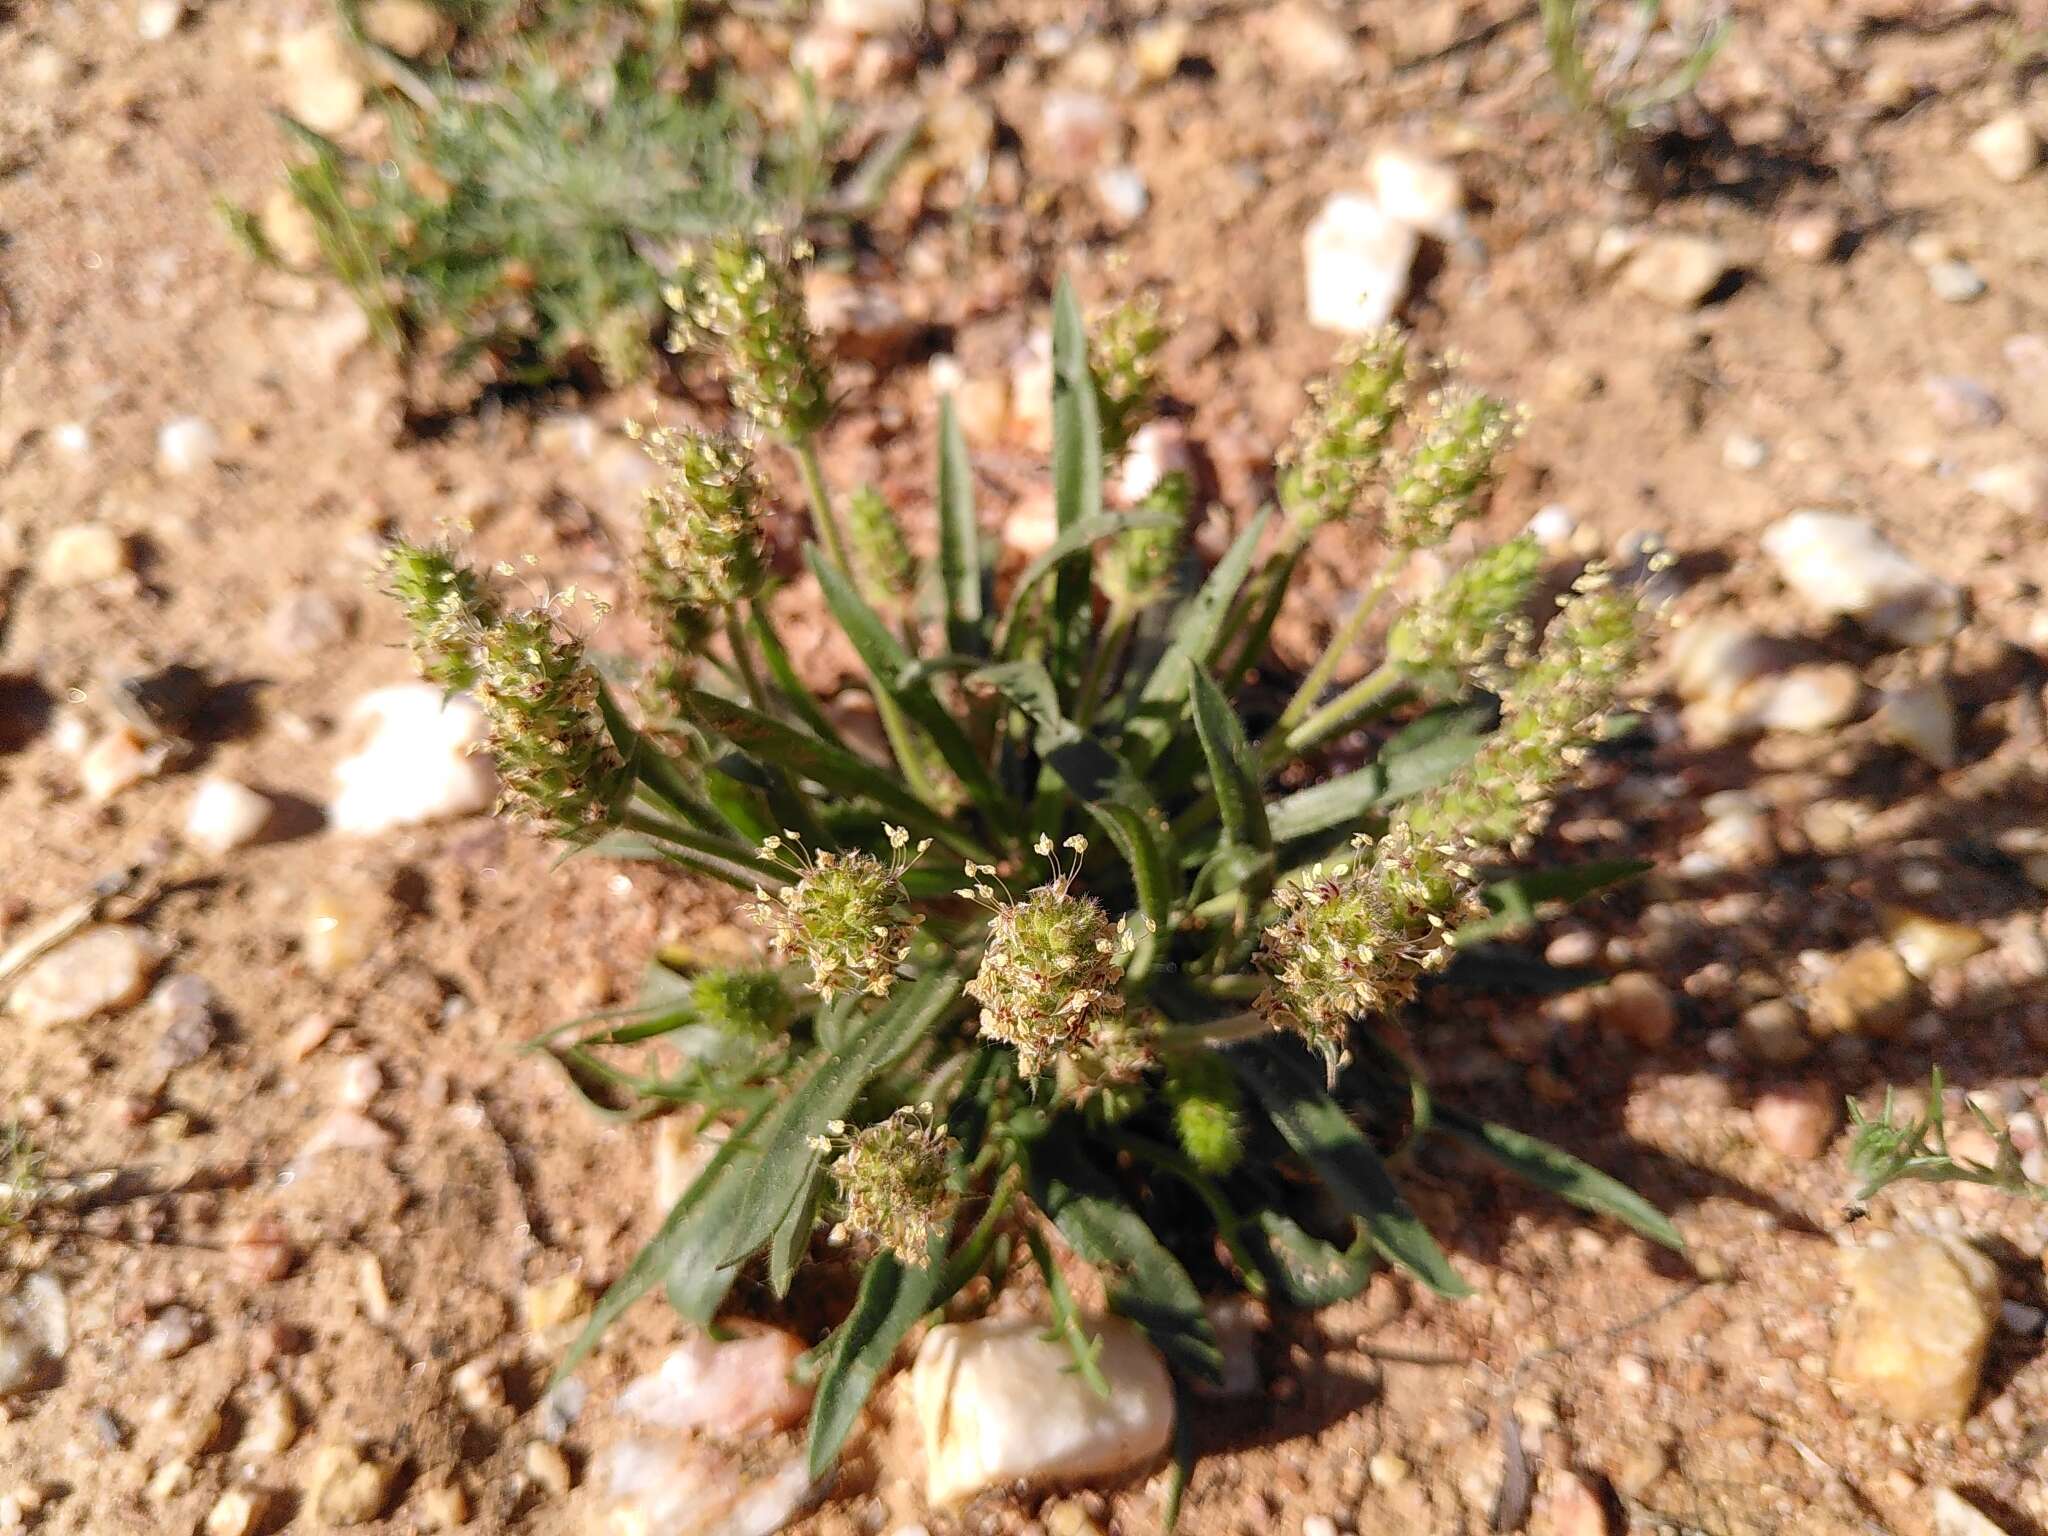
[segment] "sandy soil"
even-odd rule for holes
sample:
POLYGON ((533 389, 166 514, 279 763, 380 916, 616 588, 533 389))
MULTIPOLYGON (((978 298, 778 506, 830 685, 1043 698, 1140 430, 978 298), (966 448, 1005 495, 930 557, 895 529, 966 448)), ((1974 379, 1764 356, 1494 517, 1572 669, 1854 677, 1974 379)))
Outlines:
MULTIPOLYGON (((1486 1530, 1514 1427, 1548 1488, 1570 1466, 1608 1479, 1637 1530, 1926 1532, 1929 1486, 1965 1486, 2017 1536, 2048 1517, 2037 1461, 2048 1393, 2035 1339, 2002 1334, 1976 1414, 1960 1431, 1904 1434, 1837 1401, 1826 1378, 1843 1185, 1840 1150, 1798 1161, 1760 1144, 1747 1106, 1773 1079, 1731 1047, 1747 1003, 1808 993, 1825 957, 1877 936, 1889 902, 1976 924, 1992 948, 1931 990, 1905 1039, 1827 1049, 1780 1073, 1865 1097, 1923 1082, 1931 1061, 2008 1111, 2032 1107, 2048 1035, 2041 900, 2000 835, 2043 825, 2044 516, 1972 491, 1973 475, 2048 452, 2048 175, 2004 186, 1964 148, 1971 130, 2014 105, 2047 112, 2020 8, 1851 0, 1745 7, 1660 201, 1615 190, 1551 95, 1514 7, 1366 2, 1335 70, 1298 56, 1260 7, 1195 6, 1180 70, 1152 85, 1118 84, 1136 15, 1112 6, 993 0, 927 40, 897 94, 983 103, 1003 126, 991 191, 965 216, 945 176, 877 217, 859 278, 895 293, 976 378, 999 375, 1066 265, 1093 297, 1153 286, 1184 319, 1168 363, 1174 405, 1215 464, 1220 520, 1248 517, 1302 388, 1334 351, 1304 320, 1299 231, 1383 141, 1453 156, 1472 203, 1472 243, 1435 253, 1407 312, 1423 336, 1534 413, 1495 518, 1503 532, 1560 503, 1595 551, 1654 533, 1682 556, 1678 622, 1733 613, 1881 685, 1915 672, 1948 677, 1963 711, 1962 764, 1942 774, 1856 726, 1707 747, 1660 711, 1647 744, 1559 814, 1556 842, 1655 855, 1660 875, 1527 939, 1658 976, 1681 1006, 1676 1036, 1651 1049, 1524 998, 1417 1024, 1442 1080, 1612 1169, 1677 1214, 1708 1279, 1435 1157, 1414 1170, 1419 1195, 1481 1294, 1446 1306, 1383 1277, 1360 1302, 1264 1334, 1265 1397, 1205 1416, 1185 1530, 1486 1530), (1969 625, 1937 652, 1900 657, 1792 602, 1757 549, 1761 529, 1802 505, 1857 511, 1970 597, 1969 625), (1102 60, 1152 207, 1120 235, 1041 141, 1046 94, 1099 83, 1102 60), (1599 269, 1602 232, 1640 228, 1715 238, 1740 274, 1698 310, 1662 308, 1599 269), (1770 835, 1746 862, 1687 866, 1718 790, 1754 794, 1770 835), (1929 400, 1929 375, 1966 375, 2002 402, 1997 423, 1958 426, 1929 400), (1935 297, 1929 239, 1970 260, 1989 290, 1969 305, 1935 297), (1855 837, 1816 837, 1818 803, 1847 803, 1855 837), (1840 231, 1820 260, 1797 253, 1818 217, 1840 231)), ((567 1273, 601 1288, 649 1229, 647 1131, 600 1124, 518 1043, 560 1018, 622 998, 655 941, 730 942, 723 899, 678 877, 574 860, 487 820, 350 840, 301 815, 267 844, 213 859, 175 844, 197 775, 220 771, 311 808, 326 801, 355 698, 410 671, 370 576, 377 532, 467 521, 491 557, 532 554, 550 581, 618 592, 633 473, 618 421, 675 406, 615 395, 420 417, 389 359, 322 344, 347 328, 338 291, 258 274, 225 237, 212 200, 258 201, 276 173, 277 8, 214 0, 163 42, 143 42, 123 5, 0 6, 0 940, 11 939, 118 867, 158 859, 136 916, 218 994, 220 1037, 197 1061, 168 1070, 150 1009, 7 1040, 0 1090, 63 1169, 118 1167, 148 1193, 8 1255, 62 1278, 76 1339, 57 1385, 0 1410, 0 1487, 44 1490, 34 1530, 190 1530, 242 1471, 238 1427, 275 1380, 307 1424, 297 1446, 246 1476, 291 1491, 320 1443, 360 1437, 405 1468, 381 1529, 414 1529, 425 1490, 459 1476, 481 1530, 568 1530, 582 1510, 528 1473, 532 1416, 479 1421, 453 1401, 450 1373, 480 1355, 502 1364, 514 1409, 529 1410, 550 1362, 521 1320, 527 1288, 567 1273), (179 663, 213 681, 194 757, 98 806, 81 796, 65 720, 111 722, 111 681, 179 663), (59 529, 91 521, 129 538, 133 571, 87 587, 56 587, 37 562, 59 529), (367 1058, 382 1079, 367 1107, 394 1144, 292 1163, 367 1058), (155 468, 158 428, 184 414, 208 419, 226 440, 218 468, 172 477, 155 468), (362 939, 360 957, 323 975, 308 957, 308 915, 323 903, 362 939), (274 615, 310 592, 343 621, 306 651, 280 645, 274 615), (145 1358, 147 1321, 176 1304, 204 1320, 199 1341, 174 1358, 145 1358), (290 1273, 262 1278, 238 1236, 268 1216, 288 1233, 290 1273), (150 1487, 181 1459, 190 1485, 150 1487)), ((833 462, 901 494, 925 530, 933 392, 918 354, 889 369, 854 368, 833 462)), ((1957 1222, 1999 1257, 2010 1298, 2040 1303, 2046 1218, 2005 1199, 1958 1201, 1917 1189, 1870 1218, 1957 1222)), ((1159 1479, 1072 1501, 984 1500, 967 1529, 1153 1529, 1159 1479)), ((655 1303, 612 1336, 566 1446, 577 1469, 607 1433, 602 1404, 673 1335, 655 1303)), ((875 1531, 916 1515, 881 1461, 856 1464, 819 1528, 875 1531)), ((1027 500, 1043 468, 1026 445, 981 454, 991 519, 1027 500)), ((1367 554, 1339 548, 1309 578, 1316 603, 1337 603, 1367 554)), ((1281 633, 1283 658, 1307 655, 1314 622, 1281 633)))

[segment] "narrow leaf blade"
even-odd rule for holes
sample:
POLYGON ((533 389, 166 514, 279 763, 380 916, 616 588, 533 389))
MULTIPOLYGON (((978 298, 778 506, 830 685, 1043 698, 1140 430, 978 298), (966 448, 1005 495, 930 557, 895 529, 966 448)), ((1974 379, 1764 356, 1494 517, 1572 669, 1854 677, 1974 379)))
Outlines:
POLYGON ((1582 1208, 1613 1217, 1654 1242, 1679 1253, 1685 1250, 1684 1240, 1667 1216, 1630 1188, 1560 1148, 1524 1133, 1439 1106, 1436 1111, 1435 1127, 1468 1144, 1524 1182, 1546 1190, 1582 1208))
POLYGON ((941 579, 945 605, 948 648, 961 655, 985 656, 989 649, 983 598, 984 579, 979 526, 974 505, 972 473, 964 437, 950 395, 940 405, 938 492, 941 579))

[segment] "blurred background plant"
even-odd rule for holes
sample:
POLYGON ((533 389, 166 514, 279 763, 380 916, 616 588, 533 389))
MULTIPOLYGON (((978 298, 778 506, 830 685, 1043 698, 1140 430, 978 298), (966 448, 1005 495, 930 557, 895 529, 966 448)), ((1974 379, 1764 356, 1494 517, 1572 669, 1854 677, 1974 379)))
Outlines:
POLYGON ((1672 108, 1695 90, 1732 32, 1733 22, 1722 10, 1702 7, 1688 25, 1672 21, 1662 0, 1626 0, 1626 4, 1603 4, 1601 0, 1539 0, 1543 39, 1552 77, 1570 110, 1594 128, 1605 157, 1639 181, 1646 181, 1645 140, 1665 123, 1672 108), (1625 10, 1625 19, 1610 19, 1625 10))
MULTIPOLYGON (((340 0, 337 21, 379 92, 384 133, 374 149, 360 153, 300 122, 284 119, 295 150, 284 181, 317 246, 317 261, 349 287, 382 345, 430 358, 451 374, 484 363, 488 380, 528 385, 570 375, 623 385, 657 366, 662 277, 686 244, 731 228, 825 229, 840 208, 831 189, 833 125, 800 76, 765 84, 747 81, 719 54, 706 21, 687 5, 641 7, 605 0, 543 5, 514 0, 418 0, 421 15, 440 19, 438 34, 397 51, 373 1, 340 0)), ((287 257, 266 214, 225 206, 232 229, 260 259, 287 257)))
POLYGON ((1214 1379, 1222 1359, 1202 1298, 1224 1287, 1304 1308, 1353 1296, 1383 1262, 1452 1297, 1469 1288, 1396 1181, 1419 1138, 1448 1137, 1529 1182, 1677 1249, 1678 1233, 1647 1201, 1566 1152, 1436 1101, 1409 1045, 1405 1009, 1427 986, 1472 980, 1487 940, 1535 911, 1638 873, 1618 861, 1512 872, 1628 689, 1642 624, 1636 593, 1591 570, 1572 580, 1546 625, 1532 540, 1485 549, 1401 614, 1379 664, 1347 686, 1374 602, 1483 513, 1520 417, 1387 330, 1343 358, 1298 426, 1281 494, 1207 570, 1187 534, 1197 508, 1184 475, 1116 507, 1106 495, 1132 430, 1156 409, 1153 356, 1166 331, 1149 307, 1110 316, 1092 348, 1071 288, 1054 303, 1052 405, 1056 538, 1007 582, 985 547, 961 430, 942 407, 931 580, 919 569, 887 500, 863 490, 854 523, 882 554, 858 560, 815 445, 832 399, 794 271, 773 248, 725 237, 695 254, 672 288, 680 343, 717 354, 745 433, 645 433, 666 478, 647 492, 640 594, 666 651, 640 678, 638 727, 549 604, 510 614, 445 551, 402 545, 392 575, 428 675, 472 678, 506 785, 506 809, 595 853, 672 862, 745 891, 768 953, 746 976, 654 963, 639 1008, 555 1030, 544 1043, 590 1103, 615 1116, 675 1112, 729 1131, 658 1233, 603 1299, 561 1370, 570 1370, 623 1308, 657 1285, 684 1316, 708 1325, 745 1271, 784 1295, 819 1242, 852 1245, 862 1263, 859 1300, 820 1350, 809 1463, 829 1468, 876 1376, 912 1325, 982 1275, 999 1287, 1028 1248, 1084 1376, 1094 1363, 1046 1245, 1055 1232, 1184 1380, 1214 1379), (796 461, 818 539, 805 554, 824 606, 863 668, 888 756, 854 747, 807 683, 770 617, 774 567, 762 555, 768 491, 748 460, 777 443, 796 461), (1276 667, 1267 641, 1305 550, 1338 524, 1376 536, 1385 554, 1368 593, 1303 677, 1276 667))

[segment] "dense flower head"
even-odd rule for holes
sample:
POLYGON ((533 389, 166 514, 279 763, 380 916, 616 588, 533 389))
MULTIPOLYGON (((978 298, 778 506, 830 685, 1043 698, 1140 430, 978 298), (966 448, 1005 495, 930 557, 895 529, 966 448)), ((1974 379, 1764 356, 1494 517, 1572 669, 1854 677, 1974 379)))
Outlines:
POLYGON ((1603 717, 1613 708, 1640 655, 1640 610, 1638 597, 1595 574, 1565 598, 1536 653, 1503 688, 1503 722, 1459 777, 1406 807, 1406 820, 1428 834, 1457 836, 1469 847, 1518 849, 1537 828, 1552 790, 1578 766, 1603 717))
POLYGON ((1386 538, 1394 549, 1428 548, 1442 543, 1459 525, 1482 512, 1495 480, 1500 451, 1521 431, 1520 413, 1501 400, 1464 386, 1450 385, 1432 393, 1430 415, 1393 486, 1387 515, 1386 538))
POLYGON ((957 893, 989 907, 987 942, 977 976, 966 984, 966 993, 981 1005, 979 1033, 1016 1049, 1022 1075, 1034 1078, 1053 1061, 1091 1051, 1112 1071, 1127 1054, 1134 1037, 1128 1029, 1121 984, 1130 941, 1126 922, 1112 920, 1097 901, 1072 891, 1086 840, 1076 835, 1063 845, 1075 862, 1059 865, 1050 838, 1039 838, 1039 856, 1055 859, 1053 877, 1018 901, 990 881, 996 875, 993 866, 968 864, 969 885, 957 893))
POLYGON ((688 649, 702 641, 734 606, 759 592, 766 575, 761 520, 761 493, 749 451, 734 439, 705 433, 658 428, 648 433, 631 423, 627 428, 665 474, 644 493, 640 578, 653 606, 665 617, 677 642, 688 649))
POLYGON ((1334 1074, 1353 1021, 1387 1016, 1412 998, 1422 975, 1449 962, 1452 930, 1479 910, 1469 871, 1446 845, 1430 843, 1399 822, 1376 841, 1357 839, 1354 860, 1317 867, 1301 880, 1285 882, 1274 892, 1282 917, 1262 934, 1255 962, 1271 981, 1259 1005, 1275 1025, 1293 1030, 1325 1058, 1334 1074))
POLYGON ((1132 613, 1147 607, 1162 596, 1178 560, 1191 501, 1191 482, 1184 470, 1168 472, 1132 512, 1142 514, 1164 514, 1177 520, 1172 524, 1134 528, 1114 536, 1105 544, 1095 580, 1111 605, 1132 613))
POLYGON ((384 556, 392 595, 399 602, 410 632, 410 642, 423 676, 454 692, 470 687, 476 676, 476 645, 478 634, 498 621, 498 608, 471 568, 459 562, 444 547, 418 545, 399 539, 388 548, 384 556))
POLYGON ((917 582, 917 565, 890 504, 872 486, 862 485, 848 500, 847 537, 854 573, 870 601, 904 605, 913 597, 917 582))
POLYGON ((1163 1091, 1172 1113, 1177 1139, 1190 1161, 1206 1174, 1223 1175, 1233 1170, 1242 1159, 1244 1147, 1243 1095, 1234 1072, 1214 1050, 1198 1049, 1174 1055, 1167 1060, 1163 1091))
POLYGON ((827 1001, 843 990, 884 997, 894 986, 897 970, 908 954, 920 920, 909 911, 901 876, 930 847, 928 838, 911 849, 904 829, 888 827, 891 857, 886 861, 859 849, 845 852, 805 849, 800 837, 790 830, 762 842, 762 854, 783 864, 795 878, 773 893, 758 888, 747 915, 767 929, 770 947, 779 958, 809 965, 813 989, 827 1001))
POLYGON ((931 1104, 903 1107, 879 1122, 850 1131, 844 1121, 830 1123, 827 1136, 815 1138, 812 1145, 819 1153, 838 1151, 829 1167, 839 1193, 843 1229, 868 1238, 906 1265, 921 1267, 928 1262, 934 1241, 950 1229, 956 1201, 948 1182, 949 1164, 960 1144, 935 1118, 931 1104))
POLYGON ((783 1037, 796 1016, 796 1001, 778 971, 755 965, 710 968, 693 978, 689 991, 690 1006, 698 1020, 736 1038, 767 1041, 783 1037))
POLYGON ((1090 341, 1090 367, 1097 389, 1103 453, 1110 460, 1121 454, 1154 406, 1158 389, 1157 354, 1168 334, 1157 298, 1146 295, 1115 306, 1096 327, 1090 341))
POLYGON ((1405 805, 1401 817, 1417 834, 1474 849, 1519 850, 1539 826, 1551 794, 1579 765, 1603 718, 1614 708, 1641 655, 1640 598, 1595 572, 1564 597, 1537 650, 1502 686, 1502 722, 1457 778, 1405 805))
POLYGON ((1280 491, 1283 507, 1304 531, 1355 516, 1373 502, 1379 469, 1407 399, 1409 372, 1408 342, 1398 328, 1388 326, 1360 340, 1328 378, 1311 387, 1311 406, 1294 428, 1293 439, 1284 454, 1280 491))
POLYGON ((1522 631, 1521 616, 1543 566, 1540 548, 1533 536, 1523 535, 1475 556, 1403 613, 1388 632, 1387 655, 1393 664, 1411 673, 1441 672, 1468 676, 1503 656, 1522 631))
POLYGON ((712 241, 682 272, 666 298, 681 320, 669 344, 677 352, 696 346, 714 347, 722 354, 733 401, 765 429, 792 440, 809 436, 825 423, 830 407, 829 377, 810 329, 804 297, 794 264, 769 253, 757 240, 736 233, 712 241))
POLYGON ((613 818, 633 784, 633 774, 615 746, 598 710, 598 680, 585 660, 581 642, 565 634, 557 623, 556 606, 573 600, 573 593, 531 609, 508 615, 477 633, 474 693, 489 723, 489 746, 503 784, 505 809, 573 837, 592 834, 613 818))

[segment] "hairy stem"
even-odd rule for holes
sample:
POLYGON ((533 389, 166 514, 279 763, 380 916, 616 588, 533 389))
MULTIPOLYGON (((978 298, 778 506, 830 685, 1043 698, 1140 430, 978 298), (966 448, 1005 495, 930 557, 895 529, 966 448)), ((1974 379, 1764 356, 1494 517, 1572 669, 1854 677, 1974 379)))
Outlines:
POLYGON ((1261 755, 1269 765, 1312 747, 1379 708, 1389 707, 1406 681, 1406 675, 1397 668, 1384 663, 1290 730, 1273 738, 1261 755))
POLYGON ((1083 730, 1087 729, 1101 704, 1104 687, 1114 676, 1128 645, 1135 617, 1131 609, 1120 605, 1112 610, 1091 658, 1088 670, 1082 681, 1076 703, 1075 724, 1083 730))
POLYGON ((1359 638, 1381 599, 1399 573, 1407 558, 1403 554, 1375 573, 1366 591, 1340 626, 1283 711, 1278 723, 1283 730, 1296 724, 1311 710, 1345 656, 1359 638))
POLYGON ((807 434, 791 441, 790 447, 796 459, 813 515, 828 556, 836 567, 851 580, 853 575, 843 531, 837 519, 812 436, 807 434))

